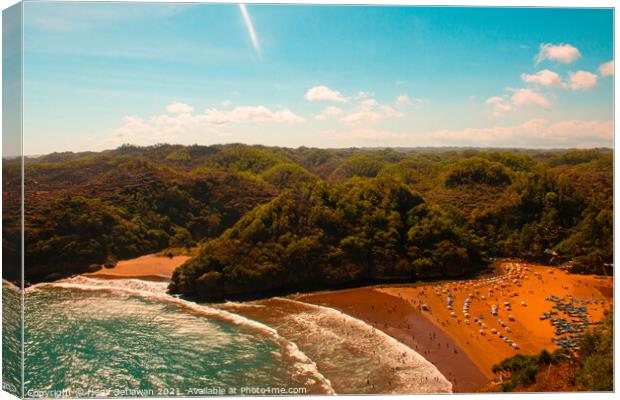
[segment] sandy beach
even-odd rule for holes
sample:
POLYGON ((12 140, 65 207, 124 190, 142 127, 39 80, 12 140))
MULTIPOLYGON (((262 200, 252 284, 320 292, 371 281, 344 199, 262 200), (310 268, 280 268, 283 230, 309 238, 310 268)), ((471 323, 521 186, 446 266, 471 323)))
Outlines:
MULTIPOLYGON (((536 354, 545 349, 552 351, 560 347, 554 342, 555 328, 548 318, 541 318, 545 313, 554 312, 554 305, 568 303, 587 307, 584 317, 591 323, 602 320, 605 311, 613 307, 613 278, 571 274, 557 268, 512 262, 505 262, 500 266, 498 274, 480 279, 370 287, 289 296, 300 301, 333 308, 367 323, 413 349, 437 367, 444 376, 453 383, 453 391, 462 393, 479 391, 493 380, 492 366, 518 353, 536 354)), ((115 266, 83 275, 107 279, 132 278, 169 281, 176 268, 191 257, 187 256, 164 257, 152 254, 133 259, 121 261, 115 266)))
POLYGON ((119 261, 113 268, 103 268, 95 272, 82 275, 103 278, 136 278, 154 280, 170 280, 175 269, 191 257, 182 255, 171 257, 173 258, 151 254, 132 259, 119 261))
POLYGON ((418 312, 414 306, 402 299, 372 288, 362 288, 333 292, 323 292, 315 294, 300 296, 299 300, 337 309, 345 313, 361 320, 379 329, 415 350, 438 368, 442 374, 452 382, 454 391, 459 392, 472 392, 486 384, 488 380, 473 361, 466 355, 455 340, 448 334, 434 324, 426 317, 418 312))
POLYGON ((553 295, 567 300, 571 295, 575 301, 587 306, 589 322, 601 321, 604 311, 612 307, 613 279, 584 275, 569 274, 556 268, 518 263, 503 263, 501 275, 486 279, 384 287, 364 288, 297 296, 300 300, 338 309, 375 326, 416 350, 436 366, 453 384, 456 392, 472 392, 493 380, 492 366, 518 353, 535 354, 545 349, 552 351, 559 347, 551 340, 555 337, 554 328, 549 319, 540 320, 541 315, 552 310, 555 303, 546 299, 553 295), (497 305, 497 315, 492 315, 492 305, 497 305), (468 296, 467 315, 463 307, 468 296), (451 310, 448 306, 448 296, 452 302, 451 310))

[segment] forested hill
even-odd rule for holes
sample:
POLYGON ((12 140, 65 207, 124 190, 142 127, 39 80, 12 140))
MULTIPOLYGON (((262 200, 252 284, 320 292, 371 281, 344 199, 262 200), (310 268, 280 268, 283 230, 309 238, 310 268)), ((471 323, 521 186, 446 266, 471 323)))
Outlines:
MULTIPOLYGON (((200 254, 177 270, 171 290, 210 299, 239 295, 259 295, 265 291, 348 284, 362 281, 457 276, 484 268, 490 257, 506 256, 539 259, 553 254, 555 261, 574 260, 574 270, 601 273, 612 258, 612 203, 613 183, 611 150, 578 150, 556 151, 433 149, 294 149, 233 144, 209 146, 160 145, 148 147, 123 146, 118 149, 96 153, 56 153, 25 160, 26 210, 26 274, 31 282, 86 270, 89 264, 135 256, 174 247, 201 246, 200 254)), ((4 256, 8 261, 18 259, 16 214, 7 206, 3 212, 4 256)), ((19 180, 19 167, 13 160, 3 160, 4 192, 19 180)))

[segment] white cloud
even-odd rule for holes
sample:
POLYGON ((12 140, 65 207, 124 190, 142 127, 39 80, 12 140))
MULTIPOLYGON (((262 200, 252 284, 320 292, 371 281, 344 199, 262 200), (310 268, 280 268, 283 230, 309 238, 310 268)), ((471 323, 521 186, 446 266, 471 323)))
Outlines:
POLYGON ((338 115, 342 114, 343 110, 337 107, 329 106, 331 107, 326 107, 323 111, 315 117, 318 120, 326 120, 332 117, 338 116, 338 115))
POLYGON ((613 143, 613 121, 583 120, 566 120, 555 122, 551 122, 545 119, 535 118, 520 124, 505 126, 496 126, 481 128, 468 128, 457 130, 441 130, 426 132, 401 132, 363 128, 354 128, 344 131, 323 131, 322 135, 340 142, 362 143, 372 145, 379 143, 383 145, 402 146, 466 146, 489 147, 564 148, 575 147, 610 147, 613 143))
POLYGON ((221 106, 225 107, 229 107, 232 103, 232 101, 228 99, 226 99, 220 102, 221 106))
POLYGON ((395 103, 396 105, 401 106, 421 106, 429 103, 429 100, 425 98, 412 98, 408 96, 410 95, 405 94, 401 94, 396 98, 395 103))
POLYGON ((401 112, 388 105, 381 105, 379 108, 386 116, 400 118, 404 116, 404 113, 401 112))
POLYGON ((410 97, 406 94, 400 94, 396 99, 396 104, 401 105, 411 105, 412 103, 410 97))
MULTIPOLYGON (((598 78, 595 74, 585 71, 579 71, 575 73, 569 73, 568 82, 564 82, 558 74, 552 71, 546 69, 537 72, 536 74, 522 74, 521 79, 525 82, 534 84, 538 86, 551 87, 555 87, 576 90, 587 90, 596 86, 598 78)), ((542 100, 537 103, 542 104, 542 100)))
POLYGON ((485 104, 493 108, 493 117, 500 117, 512 110, 512 104, 506 99, 502 97, 498 96, 494 96, 489 98, 485 101, 485 104))
POLYGON ((171 114, 160 114, 144 118, 136 116, 127 116, 123 118, 121 126, 113 131, 110 143, 129 143, 143 145, 175 141, 181 136, 189 131, 220 134, 216 128, 227 125, 246 123, 265 123, 290 124, 303 123, 304 119, 286 108, 274 110, 261 105, 255 106, 244 106, 236 107, 231 110, 222 110, 211 108, 200 114, 193 114, 186 111, 193 108, 184 104, 185 108, 173 103, 165 109, 171 114))
POLYGON ((138 133, 147 131, 150 129, 150 125, 141 118, 136 116, 126 116, 122 118, 123 126, 116 131, 124 135, 130 133, 138 133))
POLYGON ((154 116, 146 119, 136 116, 126 116, 122 118, 122 125, 118 128, 114 130, 109 142, 115 144, 130 143, 138 145, 148 145, 157 143, 174 141, 187 129, 195 125, 197 121, 189 114, 178 114, 173 116, 167 115, 154 116))
POLYGON ((341 118, 341 122, 352 125, 367 124, 376 122, 386 117, 399 118, 405 115, 401 112, 388 105, 381 105, 377 100, 368 98, 359 103, 359 109, 341 118))
POLYGON ((569 73, 569 87, 574 90, 587 90, 591 89, 597 85, 598 76, 594 74, 586 71, 578 71, 574 73, 569 73))
POLYGON ((356 124, 373 123, 379 121, 383 116, 377 111, 361 109, 361 110, 349 114, 341 119, 341 121, 347 124, 358 125, 356 124))
POLYGON ((360 91, 354 96, 354 100, 360 100, 365 99, 373 95, 371 94, 373 93, 362 91, 360 91))
POLYGON ((166 106, 166 111, 170 113, 179 114, 193 113, 194 108, 184 103, 178 102, 174 102, 166 106))
POLYGON ((546 98, 540 93, 532 89, 513 89, 513 93, 511 97, 512 103, 516 106, 527 106, 531 105, 538 106, 548 109, 551 105, 548 99, 546 98))
POLYGON ((572 63, 581 57, 580 51, 575 47, 569 44, 560 44, 542 43, 539 48, 539 52, 535 59, 537 64, 545 60, 556 61, 566 64, 572 63))
POLYGON ((601 76, 607 76, 614 75, 614 60, 611 60, 611 61, 604 63, 599 66, 599 73, 600 71, 601 76))
POLYGON ((433 139, 444 144, 459 145, 513 147, 542 147, 546 148, 557 147, 612 146, 613 140, 613 126, 612 121, 600 121, 566 120, 552 123, 544 119, 537 118, 529 120, 521 124, 510 126, 500 126, 484 128, 469 128, 461 130, 443 130, 430 133, 433 139))
POLYGON ((561 78, 560 75, 555 72, 545 69, 533 74, 528 74, 522 73, 521 78, 524 82, 531 83, 539 86, 552 87, 564 87, 564 83, 561 78))
POLYGON ((303 118, 295 114, 286 108, 280 110, 274 111, 264 106, 240 106, 228 111, 215 109, 213 108, 205 110, 205 121, 215 125, 219 125, 237 123, 248 123, 246 122, 259 123, 269 122, 278 123, 299 123, 304 122, 303 118))
POLYGON ((363 109, 367 110, 371 109, 375 107, 379 104, 375 99, 368 99, 364 100, 360 103, 362 108, 363 109))
MULTIPOLYGON (((373 123, 387 117, 400 118, 405 114, 391 105, 382 104, 375 99, 370 97, 372 93, 364 91, 360 91, 355 95, 351 97, 345 97, 341 92, 331 89, 324 85, 319 85, 311 88, 306 92, 305 97, 308 101, 314 102, 321 101, 328 101, 344 103, 351 102, 357 105, 357 109, 348 111, 346 115, 339 119, 341 122, 353 125, 369 123, 373 123)), ((395 104, 400 106, 407 105, 420 105, 429 102, 425 99, 412 99, 406 94, 401 94, 396 99, 395 104)), ((315 117, 318 120, 324 120, 344 113, 344 110, 336 107, 328 107, 315 117)))
POLYGON ((532 89, 527 89, 523 88, 517 89, 507 88, 508 91, 512 92, 512 95, 498 96, 492 96, 485 101, 486 105, 492 108, 492 113, 493 117, 501 117, 510 112, 525 106, 537 106, 548 109, 551 105, 548 99, 538 92, 532 89))
POLYGON ((339 102, 343 103, 348 102, 348 99, 339 92, 340 91, 333 90, 324 85, 320 85, 311 88, 306 92, 305 97, 308 101, 314 102, 321 101, 326 101, 339 102))

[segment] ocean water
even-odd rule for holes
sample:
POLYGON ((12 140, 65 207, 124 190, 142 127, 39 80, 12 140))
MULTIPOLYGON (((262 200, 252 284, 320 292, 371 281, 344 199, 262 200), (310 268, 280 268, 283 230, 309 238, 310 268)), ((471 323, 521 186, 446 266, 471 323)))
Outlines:
POLYGON ((285 299, 275 299, 250 303, 231 303, 215 306, 199 304, 168 295, 165 282, 153 282, 134 279, 103 280, 79 276, 55 282, 35 285, 25 291, 25 393, 31 397, 166 396, 193 396, 222 394, 313 394, 354 393, 411 393, 450 392, 451 385, 436 368, 412 350, 362 322, 333 310, 285 299))
POLYGON ((99 396, 156 395, 162 396, 219 394, 221 389, 230 394, 229 390, 267 390, 271 388, 304 388, 308 394, 331 393, 329 384, 313 369, 313 365, 272 330, 239 316, 165 295, 166 283, 135 280, 104 280, 76 277, 55 283, 37 285, 26 290, 25 373, 25 391, 36 397, 40 395, 58 395, 76 397, 90 394, 99 396))
POLYGON ((8 281, 3 280, 2 291, 2 359, 3 366, 2 377, 3 389, 17 396, 21 393, 21 337, 22 331, 20 322, 21 318, 21 289, 8 281))
POLYGON ((330 379, 333 388, 337 393, 356 394, 375 394, 440 393, 451 392, 453 386, 440 372, 437 368, 412 349, 366 323, 334 309, 284 298, 274 298, 250 303, 229 303, 221 306, 274 327, 282 335, 295 342, 301 351, 315 361, 318 370, 330 379))

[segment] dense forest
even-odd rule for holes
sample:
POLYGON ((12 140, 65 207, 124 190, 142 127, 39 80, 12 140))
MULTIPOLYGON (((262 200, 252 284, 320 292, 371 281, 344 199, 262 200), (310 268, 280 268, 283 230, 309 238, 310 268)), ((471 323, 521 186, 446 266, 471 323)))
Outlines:
MULTIPOLYGON (((171 291, 213 299, 311 287, 325 287, 371 281, 429 279, 473 274, 485 268, 493 257, 517 257, 555 263, 572 263, 574 272, 610 273, 613 251, 613 166, 611 150, 559 150, 555 151, 448 149, 352 149, 282 148, 234 144, 207 146, 156 145, 148 147, 122 146, 117 149, 95 153, 57 153, 25 159, 25 278, 32 283, 88 270, 90 265, 168 249, 200 247, 199 253, 175 272, 171 291)), ((19 207, 9 207, 19 199, 9 188, 19 186, 20 164, 6 158, 3 162, 3 235, 4 260, 10 265, 19 265, 19 207)))
POLYGON ((500 389, 504 391, 544 392, 601 391, 614 391, 613 372, 613 313, 610 312, 598 327, 584 334, 579 343, 579 350, 575 353, 561 348, 551 353, 545 350, 537 355, 527 355, 519 354, 503 361, 492 369, 502 381, 497 389, 494 385, 488 388, 491 392, 500 389))

